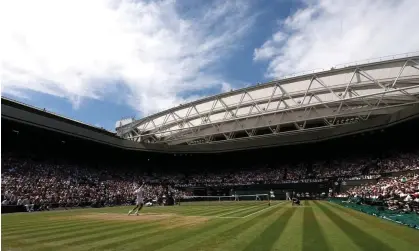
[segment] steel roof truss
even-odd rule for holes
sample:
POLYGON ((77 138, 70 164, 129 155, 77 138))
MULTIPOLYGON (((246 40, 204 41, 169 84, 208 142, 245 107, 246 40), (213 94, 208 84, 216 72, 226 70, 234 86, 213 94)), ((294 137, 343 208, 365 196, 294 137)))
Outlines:
MULTIPOLYGON (((254 136, 256 132, 258 129, 262 129, 267 127, 266 125, 262 125, 262 126, 252 128, 252 132, 247 134, 250 136, 254 136)), ((355 115, 360 112, 358 111, 350 111, 352 112, 341 113, 341 117, 350 117, 351 115, 355 115)), ((227 141, 232 139, 226 134, 230 133, 229 135, 233 135, 231 134, 234 131, 223 131, 219 130, 219 133, 224 135, 227 141)), ((327 119, 328 116, 329 118, 329 115, 321 115, 319 114, 321 116, 311 118, 310 120, 327 119)), ((367 112, 372 109, 373 110, 380 110, 389 108, 387 107, 378 107, 376 108, 372 108, 368 110, 363 111, 363 112, 367 112)), ((307 120, 308 113, 305 117, 295 121, 295 123, 305 122, 303 121, 307 120)), ((326 124, 327 127, 330 127, 335 125, 326 124)), ((296 127, 300 130, 304 130, 306 128, 302 128, 296 127)), ((210 136, 208 135, 202 135, 200 137, 210 136)), ((396 106, 390 106, 392 107, 396 107, 401 105, 394 105, 396 106)), ((277 127, 281 125, 282 124, 278 124, 277 127)), ((319 113, 317 111, 316 114, 318 114, 319 113)), ((336 124, 339 125, 343 125, 341 124, 336 124)), ((415 102, 418 103, 419 103, 419 102, 415 102)))
POLYGON ((325 88, 332 94, 338 98, 339 99, 343 99, 338 95, 331 89, 327 85, 326 86, 322 80, 316 77, 313 79, 316 81, 325 88))
POLYGON ((310 82, 307 89, 306 89, 305 93, 303 97, 303 99, 301 103, 301 105, 303 105, 305 100, 308 93, 311 88, 311 86, 315 78, 315 76, 313 76, 310 80, 310 82))
POLYGON ((268 110, 268 109, 273 97, 274 97, 276 91, 278 87, 278 85, 275 85, 272 92, 270 97, 268 101, 266 106, 266 110, 268 110))
POLYGON ((289 99, 291 99, 294 103, 295 105, 299 105, 298 104, 290 94, 280 85, 278 85, 278 87, 281 91, 282 93, 287 95, 289 99))
MULTIPOLYGON (((380 104, 382 102, 387 105, 387 103, 383 101, 384 96, 387 94, 389 89, 391 88, 393 89, 398 81, 404 70, 406 66, 409 61, 408 59, 403 65, 400 70, 394 81, 391 85, 390 87, 390 84, 380 96, 375 106, 377 108, 380 104)), ((372 111, 370 111, 367 116, 367 118, 371 115, 372 111)), ((410 96, 409 92, 408 95, 410 96)))
MULTIPOLYGON (((282 94, 279 98, 277 109, 279 109, 279 107, 282 102, 286 103, 283 98, 286 96, 295 103, 298 104, 295 100, 293 96, 288 93, 284 94, 286 95, 282 94)), ((236 112, 231 111, 232 107, 227 106, 223 101, 224 104, 222 109, 227 113, 224 115, 231 114, 236 114, 236 112)), ((254 105, 257 104, 258 106, 258 103, 253 99, 251 103, 253 105, 248 113, 248 116, 250 116, 255 108, 257 109, 259 107, 254 105)), ((209 113, 207 113, 208 115, 212 114, 215 108, 215 106, 218 101, 218 100, 213 102, 213 106, 209 113)), ((187 114, 188 117, 186 117, 182 120, 186 120, 185 121, 189 119, 191 113, 191 109, 189 109, 189 115, 187 114)), ((268 100, 268 103, 273 101, 272 100, 274 95, 271 93, 270 97, 271 101, 268 100)), ((305 101, 304 98, 303 97, 303 102, 298 106, 303 106, 305 101)), ((242 99, 242 103, 237 104, 240 105, 239 110, 241 106, 242 107, 243 103, 244 103, 242 99)), ((336 92, 329 88, 329 92, 332 90, 333 94, 334 92, 336 96, 336 92)), ((348 87, 352 87, 352 83, 349 83, 348 87)), ((207 121, 211 120, 209 115, 207 119, 207 121)), ((237 106, 233 107, 237 112, 237 106)), ((167 118, 166 121, 164 124, 168 124, 167 118)), ((306 90, 307 94, 308 96, 309 91, 306 90)), ((266 105, 266 101, 258 101, 261 102, 265 102, 266 105)), ((345 88, 346 92, 348 92, 349 91, 345 88)), ((199 113, 200 112, 196 109, 197 113, 199 113)), ((202 111, 200 114, 203 115, 202 111)), ((258 113, 260 111, 260 107, 259 109, 258 113)), ((276 91, 275 87, 274 90, 276 91)), ((159 126, 162 127, 163 125, 159 126)))
POLYGON ((419 70, 419 62, 413 59, 408 59, 408 61, 412 62, 416 65, 412 65, 410 66, 416 69, 419 70))
POLYGON ((387 88, 383 85, 377 80, 371 76, 366 72, 361 69, 359 69, 358 73, 371 81, 384 90, 387 88))
MULTIPOLYGON (((404 60, 396 61, 404 64, 396 67, 401 67, 401 68, 397 77, 389 83, 384 84, 370 75, 369 72, 370 68, 370 64, 362 66, 362 70, 353 65, 350 67, 354 67, 354 74, 358 73, 367 79, 371 81, 380 88, 385 90, 390 88, 394 88, 398 82, 406 66, 409 66, 419 71, 417 57, 409 57, 404 60)), ((120 129, 120 134, 126 134, 134 128, 138 128, 140 135, 147 132, 152 131, 158 128, 160 132, 168 123, 168 115, 167 113, 162 125, 156 126, 155 119, 161 118, 165 114, 156 114, 155 116, 151 116, 143 120, 136 121, 127 125, 120 129), (151 122, 155 128, 147 129, 151 122)), ((280 84, 290 82, 286 80, 278 80, 262 86, 249 89, 250 91, 273 87, 273 90, 269 98, 256 102, 252 97, 252 110, 256 108, 260 110, 259 103, 262 103, 266 104, 267 101, 268 108, 275 96, 275 93, 278 88, 291 100, 296 103, 293 95, 285 91, 280 84)), ((311 75, 306 75, 310 81, 308 89, 304 91, 301 106, 303 106, 313 82, 315 80, 320 83, 323 87, 327 88, 329 92, 334 93, 333 89, 340 89, 339 85, 331 87, 324 84, 320 78, 315 75, 321 74, 324 76, 328 76, 328 71, 323 71, 322 73, 318 73, 311 75)), ((352 94, 357 92, 355 90, 349 91, 348 87, 352 85, 353 75, 350 82, 345 88, 344 95, 341 99, 345 99, 347 93, 352 94)), ((246 90, 247 94, 242 95, 242 100, 238 106, 234 107, 235 111, 234 114, 238 114, 238 109, 243 106, 243 96, 251 94, 246 90)), ((400 92, 411 97, 417 101, 417 97, 402 89, 400 92)), ((232 96, 228 94, 219 95, 218 99, 222 101, 222 98, 232 96)), ((382 97, 375 105, 376 106, 386 101, 384 101, 382 97)), ((190 116, 185 116, 187 117, 182 118, 183 122, 186 122, 190 116)), ((191 103, 192 105, 203 103, 198 101, 191 103)), ((189 108, 188 113, 190 114, 192 109, 189 108)), ((344 67, 339 70, 344 71, 345 67, 344 67)), ((285 103, 283 96, 281 101, 285 103)), ((226 109, 233 109, 232 106, 226 109)), ((212 109, 209 115, 215 110, 212 109)), ((322 92, 322 90, 315 90, 322 92)), ((217 99, 214 103, 214 105, 217 101, 217 99)))
MULTIPOLYGON (((369 97, 373 97, 379 95, 380 93, 369 94, 361 96, 353 90, 349 88, 348 89, 348 93, 352 93, 356 96, 355 97, 351 97, 346 100, 342 100, 338 102, 346 101, 345 102, 356 99, 360 100, 368 105, 368 107, 371 107, 371 104, 364 98, 369 97)), ((297 107, 293 107, 293 108, 289 107, 284 101, 284 103, 286 107, 287 108, 279 111, 278 110, 266 112, 268 114, 276 114, 279 112, 288 111, 292 111, 297 109, 297 107)), ((307 106, 315 106, 322 105, 327 107, 328 102, 329 103, 337 103, 336 101, 320 102, 322 100, 319 100, 320 104, 310 104, 307 106)), ((402 90, 407 90, 417 86, 413 86, 407 87, 394 90, 388 90, 387 93, 394 92, 399 92, 402 90)), ((244 118, 240 118, 240 120, 247 119, 251 117, 259 116, 261 115, 256 114, 255 116, 253 115, 249 117, 244 118)), ((222 122, 222 123, 226 123, 232 120, 227 120, 222 122)), ((316 98, 319 99, 316 95, 312 95, 316 98)), ((278 107, 280 104, 280 102, 278 102, 278 107)), ((236 118, 234 118, 234 120, 239 120, 236 118)), ((344 106, 347 106, 346 102, 344 106)), ((155 121, 151 121, 152 124, 155 121)), ((363 118, 361 117, 361 119, 365 119, 363 118)))
POLYGON ((247 92, 243 93, 237 106, 235 112, 234 113, 236 117, 237 115, 238 111, 240 107, 241 106, 243 101, 246 94, 246 93, 247 92))
POLYGON ((394 88, 394 87, 396 83, 400 77, 406 66, 409 61, 406 61, 403 65, 399 72, 399 73, 395 79, 391 86, 387 86, 386 90, 388 90, 390 88, 394 88))

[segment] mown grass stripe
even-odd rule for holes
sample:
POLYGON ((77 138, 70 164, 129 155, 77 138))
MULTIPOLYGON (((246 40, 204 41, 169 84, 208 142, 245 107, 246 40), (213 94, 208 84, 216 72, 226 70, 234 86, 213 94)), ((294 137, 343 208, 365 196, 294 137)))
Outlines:
MULTIPOLYGON (((284 248, 282 247, 287 247, 288 250, 302 250, 302 240, 303 230, 301 226, 303 225, 303 207, 294 207, 295 211, 289 220, 284 229, 278 237, 272 246, 270 250, 280 250, 284 248)), ((291 205, 284 208, 291 208, 291 205)))
POLYGON ((250 208, 246 210, 230 215, 228 216, 231 216, 247 218, 248 215, 250 215, 250 216, 258 213, 259 212, 263 212, 263 210, 270 208, 268 205, 262 205, 264 206, 259 206, 255 208, 250 208))
POLYGON ((309 207, 304 207, 303 228, 303 244, 302 251, 311 251, 311 250, 315 251, 319 250, 326 251, 330 250, 330 249, 325 238, 324 233, 320 227, 314 214, 313 208, 309 207))
POLYGON ((5 230, 12 229, 20 228, 25 225, 45 225, 46 223, 45 221, 46 219, 42 217, 43 218, 36 218, 36 220, 32 220, 27 222, 23 221, 16 221, 5 223, 3 219, 5 218, 3 217, 2 216, 2 221, 1 228, 5 230))
POLYGON ((342 217, 325 206, 317 202, 314 203, 336 224, 356 245, 362 249, 367 250, 372 250, 389 251, 394 249, 388 246, 380 240, 378 239, 349 222, 342 218, 342 217))
POLYGON ((2 231, 2 235, 6 237, 17 235, 23 235, 32 233, 37 232, 48 231, 52 231, 61 229, 63 226, 68 227, 83 225, 90 223, 92 221, 82 220, 74 222, 70 221, 61 222, 58 224, 54 224, 51 226, 35 226, 23 227, 22 226, 20 230, 15 230, 11 232, 7 232, 3 233, 2 231))
POLYGON ((79 222, 63 221, 58 224, 53 224, 56 222, 52 222, 51 225, 33 226, 22 226, 19 228, 15 229, 11 231, 7 230, 6 231, 2 229, 2 235, 5 236, 11 236, 17 234, 21 234, 34 232, 39 231, 45 229, 50 229, 59 228, 64 225, 78 225, 82 224, 79 222))
POLYGON ((287 208, 285 212, 275 221, 271 224, 255 239, 244 249, 245 251, 258 250, 270 250, 283 230, 284 230, 289 220, 295 212, 297 208, 287 208))
POLYGON ((263 207, 259 205, 258 206, 254 206, 242 208, 239 210, 235 210, 231 212, 220 215, 216 215, 219 217, 232 216, 236 216, 240 217, 244 215, 249 215, 247 214, 252 213, 258 211, 263 207))
POLYGON ((230 212, 239 209, 244 207, 238 207, 240 208, 234 207, 220 207, 214 208, 210 207, 208 208, 202 208, 194 215, 205 216, 216 216, 219 214, 230 212))
POLYGON ((169 232, 166 231, 163 233, 152 234, 152 236, 147 235, 146 237, 149 244, 144 245, 139 243, 143 240, 137 240, 127 241, 132 244, 129 244, 121 246, 118 246, 114 243, 110 245, 101 248, 103 249, 115 247, 115 248, 122 249, 127 248, 128 250, 132 247, 136 246, 141 245, 142 249, 147 250, 152 250, 161 248, 170 245, 180 240, 185 238, 181 236, 191 236, 195 237, 201 233, 206 235, 219 225, 223 225, 228 224, 231 220, 220 219, 214 220, 216 219, 212 220, 213 224, 207 223, 199 228, 198 229, 199 225, 191 229, 182 229, 182 227, 178 227, 178 231, 174 231, 170 230, 169 232), (213 223, 217 221, 219 223, 213 223))
MULTIPOLYGON (((51 241, 45 244, 48 248, 48 250, 55 250, 59 248, 71 247, 73 249, 80 250, 86 248, 88 244, 99 242, 107 239, 112 237, 125 235, 125 234, 146 232, 150 230, 155 230, 159 228, 158 222, 149 223, 141 225, 135 224, 122 224, 116 228, 102 229, 95 229, 88 232, 80 232, 79 236, 77 233, 60 237, 61 238, 55 238, 51 241)), ((43 247, 42 250, 46 251, 46 247, 43 247)))
POLYGON ((187 210, 179 211, 180 210, 173 211, 169 211, 166 213, 171 213, 181 215, 187 216, 194 215, 198 215, 203 211, 202 209, 198 210, 193 210, 185 209, 187 210))
POLYGON ((259 214, 265 211, 269 210, 273 208, 277 208, 278 206, 282 206, 281 204, 283 203, 279 203, 271 206, 268 206, 264 208, 262 208, 259 210, 248 214, 244 216, 243 217, 243 218, 252 217, 255 215, 259 214))
POLYGON ((92 242, 99 241, 112 237, 120 235, 123 235, 131 233, 134 231, 138 231, 142 232, 159 228, 158 224, 152 223, 154 224, 140 225, 142 226, 135 225, 131 225, 127 226, 122 229, 114 231, 114 230, 104 233, 100 233, 91 235, 87 238, 79 239, 75 241, 68 242, 67 244, 70 244, 71 246, 76 245, 83 245, 88 242, 92 242), (127 227, 131 227, 132 226, 136 226, 135 228, 131 228, 127 229, 127 227))
MULTIPOLYGON (((76 237, 84 234, 88 234, 103 230, 104 231, 109 229, 113 229, 119 226, 114 224, 99 223, 92 225, 88 224, 84 226, 79 226, 76 228, 63 228, 61 231, 45 232, 39 234, 35 234, 31 236, 24 236, 19 240, 26 244, 46 243, 51 242, 55 240, 60 240, 68 238, 76 237)), ((125 225, 120 225, 123 226, 125 225)))
POLYGON ((201 216, 220 216, 221 214, 233 211, 233 210, 243 208, 241 207, 230 207, 226 208, 222 208, 218 210, 214 210, 208 209, 204 212, 199 214, 201 216))
POLYGON ((191 243, 196 243, 197 239, 203 236, 206 237, 210 236, 213 232, 218 230, 220 228, 227 226, 231 226, 231 220, 217 219, 218 223, 214 225, 205 225, 195 229, 184 232, 179 232, 172 235, 165 235, 165 234, 157 236, 153 236, 149 243, 144 245, 144 250, 156 250, 168 247, 179 246, 177 244, 180 240, 185 241, 191 243))
POLYGON ((334 203, 326 203, 336 209, 349 216, 366 223, 370 226, 381 230, 385 232, 390 235, 394 236, 407 242, 419 246, 419 242, 418 231, 414 229, 409 228, 405 226, 381 219, 375 216, 368 215, 368 214, 344 207, 334 203))
MULTIPOLYGON (((184 206, 186 207, 177 208, 174 210, 173 211, 175 212, 188 214, 198 212, 204 211, 207 208, 201 207, 188 207, 184 206)), ((220 208, 221 207, 211 207, 211 209, 216 210, 220 208)))
POLYGON ((215 207, 203 207, 197 208, 195 207, 191 210, 185 209, 189 211, 181 210, 177 211, 177 213, 184 215, 194 215, 201 216, 205 214, 210 215, 215 215, 220 212, 226 212, 231 211, 238 208, 230 207, 224 207, 219 206, 215 207))
POLYGON ((38 219, 36 224, 34 223, 22 223, 15 225, 12 227, 2 227, 2 231, 9 232, 22 230, 20 229, 24 228, 28 228, 44 227, 48 227, 61 224, 69 221, 67 220, 63 220, 47 219, 41 218, 43 219, 38 219))
POLYGON ((236 236, 245 229, 247 229, 253 226, 259 222, 260 218, 268 217, 276 212, 275 208, 271 208, 271 210, 267 211, 263 214, 254 217, 250 217, 245 219, 241 219, 235 220, 230 221, 228 225, 223 225, 216 227, 211 228, 208 232, 203 232, 199 236, 195 234, 188 238, 174 244, 172 246, 182 246, 181 250, 199 250, 203 248, 213 247, 226 241, 231 239, 236 236))
POLYGON ((103 223, 102 225, 92 226, 90 225, 85 228, 78 231, 63 231, 58 234, 53 236, 40 239, 37 239, 36 242, 40 241, 51 243, 56 243, 60 242, 65 243, 74 241, 80 237, 84 239, 85 238, 90 238, 92 235, 99 234, 101 235, 107 232, 113 231, 117 231, 120 229, 130 228, 132 226, 136 226, 133 224, 122 224, 116 225, 103 223))
POLYGON ((135 235, 136 239, 143 238, 143 241, 147 242, 146 235, 152 234, 161 233, 163 228, 157 224, 153 224, 155 225, 145 227, 140 225, 136 225, 135 227, 121 229, 116 231, 109 232, 109 235, 105 233, 99 233, 93 236, 83 237, 63 242, 54 243, 60 245, 63 247, 71 247, 80 251, 83 250, 106 250, 105 246, 115 242, 120 244, 116 247, 110 250, 123 250, 118 248, 123 244, 127 242, 123 240, 128 240, 133 238, 135 235), (104 238, 104 234, 108 237, 104 238))
MULTIPOLYGON (((80 234, 82 234, 84 228, 82 227, 81 227, 77 229, 64 229, 60 231, 56 232, 46 232, 32 236, 28 237, 22 237, 11 239, 10 239, 4 241, 13 246, 21 246, 34 248, 38 245, 45 245, 51 242, 52 240, 60 238, 63 236, 73 235, 74 236, 80 236, 80 234)), ((99 225, 96 227, 104 227, 100 225, 99 225)))
MULTIPOLYGON (((51 213, 47 212, 15 215, 2 215, 2 249, 7 250, 39 250, 46 251, 73 250, 77 251, 92 250, 157 250, 161 251, 188 250, 211 250, 224 251, 245 249, 255 241, 258 235, 262 233, 276 221, 280 215, 291 208, 291 203, 283 204, 274 210, 275 212, 269 216, 263 216, 270 211, 258 211, 258 205, 265 209, 262 204, 250 203, 221 203, 217 205, 200 205, 144 208, 143 213, 162 214, 174 214, 172 226, 168 226, 173 218, 165 218, 157 224, 153 221, 131 221, 117 220, 113 221, 90 219, 84 219, 76 216, 82 213, 116 213, 127 212, 132 207, 122 207, 95 209, 51 213), (221 219, 210 216, 225 213, 229 213, 239 209, 244 210, 230 215, 239 215, 253 211, 258 212, 246 218, 230 219, 221 219), (206 213, 209 221, 195 225, 187 225, 188 215, 197 215, 202 216, 206 213), (23 232, 28 237, 31 242, 25 242, 23 232), (252 220, 253 224, 242 224, 252 220), (11 239, 3 239, 7 234, 11 239), (178 220, 185 215, 186 219, 178 220), (116 227, 109 227, 114 223, 116 227), (11 237, 20 237, 15 240, 11 237), (68 228, 73 225, 73 229, 68 228)), ((355 240, 354 236, 344 231, 347 227, 341 225, 321 208, 311 201, 303 201, 303 207, 295 207, 295 212, 288 221, 285 227, 277 237, 270 250, 311 250, 304 246, 310 243, 304 239, 314 239, 317 232, 321 232, 328 249, 343 251, 368 250, 377 250, 374 245, 363 247, 355 240), (307 211, 311 211, 316 220, 317 226, 307 227, 307 211), (314 229, 309 232, 308 228, 314 229)), ((417 231, 403 226, 394 224, 369 215, 346 208, 336 204, 330 204, 326 202, 318 202, 343 220, 356 227, 359 235, 355 238, 363 238, 362 242, 371 242, 371 238, 364 234, 367 233, 389 247, 389 249, 379 247, 380 251, 397 250, 416 250, 419 242, 417 231)), ((312 242, 312 249, 321 250, 328 250, 315 242, 312 242)))
POLYGON ((97 250, 115 249, 121 250, 125 249, 130 250, 130 247, 141 247, 141 250, 152 250, 160 248, 175 242, 179 240, 180 236, 184 235, 187 236, 193 236, 197 234, 201 231, 210 231, 214 227, 228 223, 228 221, 223 219, 218 219, 208 222, 202 226, 198 225, 190 228, 186 228, 187 223, 175 227, 171 229, 161 229, 158 231, 151 232, 144 235, 142 235, 139 239, 138 235, 125 236, 122 238, 117 238, 113 241, 110 241, 106 243, 101 243, 95 247, 99 249, 97 250))
MULTIPOLYGON (((253 241, 256 236, 263 231, 268 226, 285 212, 285 208, 277 208, 272 214, 266 215, 257 215, 253 218, 249 217, 249 218, 240 219, 239 221, 245 221, 250 219, 254 219, 254 224, 250 224, 246 227, 242 227, 241 231, 238 231, 235 236, 230 236, 229 240, 225 239, 223 240, 219 239, 213 240, 212 244, 208 244, 198 249, 202 251, 205 250, 217 251, 234 250, 242 250, 253 241)), ((221 236, 224 234, 219 234, 217 235, 221 236)))
POLYGON ((56 235, 52 235, 46 240, 36 240, 30 243, 25 243, 28 248, 29 246, 31 250, 41 250, 45 251, 50 250, 57 250, 61 249, 66 250, 80 250, 69 243, 80 241, 78 240, 89 238, 94 238, 100 235, 107 234, 116 231, 123 231, 124 228, 143 227, 133 223, 129 223, 125 222, 114 227, 104 224, 103 226, 99 226, 95 228, 89 228, 82 230, 73 232, 69 232, 65 234, 56 233, 56 235))
POLYGON ((92 227, 101 226, 105 224, 102 222, 95 222, 95 223, 88 224, 90 223, 85 223, 73 225, 69 225, 65 224, 58 228, 50 229, 42 229, 34 230, 29 233, 28 232, 24 233, 17 233, 13 235, 6 236, 2 237, 6 240, 23 239, 27 240, 48 235, 55 234, 59 233, 59 234, 68 232, 72 232, 76 231, 81 230, 87 227, 92 227))
POLYGON ((325 237, 328 243, 333 250, 346 251, 352 251, 359 250, 359 247, 350 239, 348 235, 340 229, 340 227, 335 224, 318 206, 311 202, 312 206, 313 212, 322 230, 325 234, 325 237))
POLYGON ((334 207, 328 203, 323 203, 329 208, 336 211, 345 218, 351 218, 351 222, 355 225, 377 238, 381 240, 386 244, 394 249, 399 250, 409 250, 416 249, 418 241, 418 231, 410 228, 395 224, 391 222, 386 221, 377 217, 362 213, 351 209, 343 210, 343 208, 338 207, 334 207), (355 213, 360 213, 359 217, 354 217, 349 213, 351 212, 357 214, 355 213), (393 231, 386 230, 389 226, 393 227, 393 231))

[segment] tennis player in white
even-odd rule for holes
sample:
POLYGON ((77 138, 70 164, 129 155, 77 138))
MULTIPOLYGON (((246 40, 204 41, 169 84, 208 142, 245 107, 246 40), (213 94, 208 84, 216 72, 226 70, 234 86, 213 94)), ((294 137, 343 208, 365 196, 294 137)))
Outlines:
POLYGON ((145 183, 143 183, 139 188, 135 189, 133 193, 135 194, 137 198, 136 199, 136 204, 135 208, 129 211, 128 214, 129 215, 130 215, 136 210, 135 214, 138 216, 139 214, 139 212, 142 208, 144 204, 144 187, 145 183))

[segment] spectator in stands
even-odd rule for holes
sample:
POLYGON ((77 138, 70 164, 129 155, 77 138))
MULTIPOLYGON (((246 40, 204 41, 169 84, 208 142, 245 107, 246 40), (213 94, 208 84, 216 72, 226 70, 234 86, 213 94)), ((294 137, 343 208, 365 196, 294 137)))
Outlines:
MULTIPOLYGON (((191 195, 181 189, 195 186, 228 187, 243 185, 320 182, 333 177, 342 180, 359 179, 378 179, 381 173, 417 170, 419 166, 419 151, 415 151, 407 153, 393 153, 383 158, 372 157, 337 159, 322 161, 310 165, 303 163, 296 165, 279 165, 274 167, 266 165, 253 166, 237 171, 232 170, 203 174, 189 173, 185 175, 175 174, 168 174, 147 176, 139 171, 128 172, 104 166, 100 170, 81 165, 58 164, 46 161, 34 161, 30 159, 14 157, 9 153, 2 158, 3 171, 2 176, 2 191, 4 191, 2 202, 12 205, 28 205, 28 211, 35 209, 47 210, 53 207, 82 207, 89 206, 98 207, 131 204, 134 198, 131 193, 134 182, 139 182, 143 179, 152 180, 145 190, 146 197, 160 203, 165 196, 170 194, 180 198, 191 195)), ((389 208, 403 207, 407 210, 416 210, 413 204, 419 201, 419 185, 417 176, 408 175, 400 178, 381 179, 375 186, 363 186, 350 190, 347 195, 365 197, 387 199, 389 208), (397 203, 393 202, 396 197, 397 203)))
POLYGON ((382 178, 375 184, 369 184, 352 188, 344 194, 339 195, 339 197, 343 197, 364 198, 383 201, 386 203, 388 209, 407 212, 415 212, 419 213, 418 207, 419 197, 419 175, 415 174, 408 174, 402 176, 386 178, 382 178))

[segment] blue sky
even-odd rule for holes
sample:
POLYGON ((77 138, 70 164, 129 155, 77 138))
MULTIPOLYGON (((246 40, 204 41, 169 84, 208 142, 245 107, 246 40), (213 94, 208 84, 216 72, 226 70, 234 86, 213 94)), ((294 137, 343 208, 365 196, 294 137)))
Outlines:
POLYGON ((61 0, 17 0, 5 2, 0 10, 1 46, 0 50, 2 95, 32 105, 87 123, 113 130, 116 121, 124 117, 140 117, 209 95, 266 81, 292 73, 321 68, 327 68, 336 64, 401 53, 419 51, 419 33, 411 32, 417 30, 417 14, 419 10, 419 1, 413 0, 396 1, 360 0, 355 1, 333 0, 239 0, 235 1, 185 0, 134 1, 120 0, 61 0))

